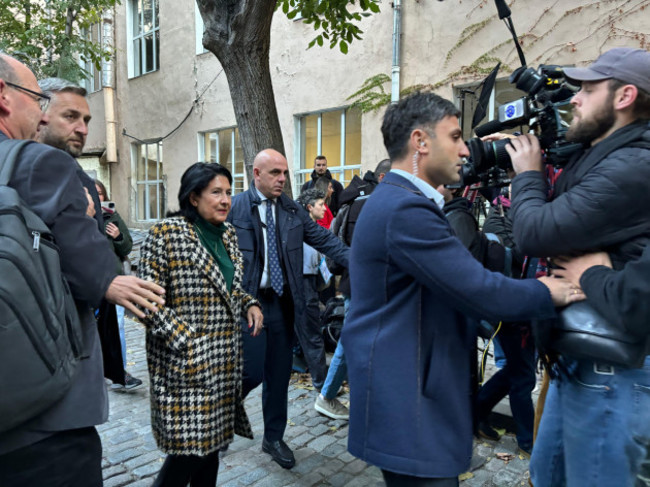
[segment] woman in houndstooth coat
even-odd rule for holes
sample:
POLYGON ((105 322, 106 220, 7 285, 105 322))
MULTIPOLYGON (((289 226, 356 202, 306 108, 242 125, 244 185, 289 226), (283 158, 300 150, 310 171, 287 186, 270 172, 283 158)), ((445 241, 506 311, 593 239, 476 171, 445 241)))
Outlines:
POLYGON ((243 366, 240 316, 245 315, 255 335, 262 329, 262 315, 259 303, 242 289, 243 262, 234 228, 225 219, 230 209, 232 177, 227 169, 217 164, 195 163, 183 174, 179 194, 180 211, 152 226, 141 251, 139 271, 141 277, 166 288, 165 305, 142 320, 146 326, 146 341, 151 390, 151 414, 153 434, 160 449, 168 455, 154 486, 215 485, 218 467, 218 452, 231 442, 234 434, 252 438, 252 431, 244 409, 241 390, 243 366))

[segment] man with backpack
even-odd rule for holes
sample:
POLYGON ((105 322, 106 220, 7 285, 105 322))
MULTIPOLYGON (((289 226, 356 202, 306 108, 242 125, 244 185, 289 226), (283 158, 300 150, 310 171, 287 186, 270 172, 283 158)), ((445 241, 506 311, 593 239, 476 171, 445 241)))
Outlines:
POLYGON ((0 181, 5 183, 0 189, 0 238, 3 242, 0 263, 4 272, 11 272, 11 278, 3 278, 0 291, 0 324, 0 387, 3 395, 2 410, 11 409, 14 413, 0 415, 0 477, 3 487, 25 486, 84 487, 102 485, 101 444, 95 425, 105 422, 108 415, 106 388, 103 377, 101 353, 92 309, 103 297, 125 307, 141 317, 145 315, 137 306, 153 311, 164 304, 164 288, 131 276, 116 276, 114 257, 106 239, 98 230, 96 222, 86 215, 88 201, 77 174, 75 161, 65 152, 36 143, 22 145, 9 139, 31 140, 49 119, 44 112, 50 98, 41 92, 33 74, 26 66, 10 56, 0 53, 0 181), (57 375, 62 391, 47 389, 48 380, 33 381, 48 365, 56 373, 64 361, 68 378, 57 375), (70 339, 75 354, 67 353, 61 338, 77 331, 79 340, 70 339), (29 252, 19 243, 32 224, 41 229, 28 234, 29 252), (69 294, 75 303, 67 306, 69 294), (39 259, 38 255, 49 255, 48 259, 39 259), (46 349, 54 341, 58 347, 46 349), (13 172, 4 170, 13 164, 13 172), (48 394, 36 395, 46 389, 48 394), (41 313, 44 319, 34 319, 41 313))
MULTIPOLYGON (((342 205, 338 215, 332 224, 331 229, 346 245, 350 246, 357 219, 368 197, 383 178, 390 170, 391 164, 389 159, 384 159, 377 166, 374 172, 368 170, 362 179, 355 175, 351 182, 341 194, 340 201, 342 205)), ((314 405, 316 411, 333 419, 341 419, 346 420, 350 417, 348 409, 336 399, 339 390, 347 375, 345 356, 341 342, 339 340, 332 358, 326 379, 314 405)), ((350 292, 350 282, 348 269, 344 268, 342 272, 338 290, 344 295, 346 313, 349 304, 350 292)))

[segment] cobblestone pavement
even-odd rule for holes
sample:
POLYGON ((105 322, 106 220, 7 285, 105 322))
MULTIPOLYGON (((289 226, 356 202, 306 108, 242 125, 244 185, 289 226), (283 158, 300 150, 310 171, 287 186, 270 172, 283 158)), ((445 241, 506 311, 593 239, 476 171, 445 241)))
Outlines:
MULTIPOLYGON (((347 452, 347 422, 329 419, 317 413, 312 407, 317 393, 306 389, 293 380, 289 392, 289 422, 284 439, 294 451, 297 465, 291 470, 285 470, 272 461, 270 456, 260 451, 263 428, 261 405, 261 386, 251 393, 245 404, 255 435, 254 441, 237 437, 221 460, 217 485, 227 487, 243 486, 264 487, 299 486, 339 486, 343 487, 384 486, 379 470, 355 458, 347 452)), ((126 324, 128 371, 144 381, 144 387, 130 392, 109 391, 110 409, 109 422, 98 427, 103 445, 104 487, 150 487, 165 457, 157 448, 150 429, 148 378, 144 345, 144 327, 127 317, 126 324)), ((528 485, 528 460, 517 454, 517 445, 513 435, 504 435, 500 441, 476 440, 474 446, 473 471, 462 476, 461 487, 511 487, 528 485)), ((339 399, 347 401, 349 396, 343 395, 339 399)))

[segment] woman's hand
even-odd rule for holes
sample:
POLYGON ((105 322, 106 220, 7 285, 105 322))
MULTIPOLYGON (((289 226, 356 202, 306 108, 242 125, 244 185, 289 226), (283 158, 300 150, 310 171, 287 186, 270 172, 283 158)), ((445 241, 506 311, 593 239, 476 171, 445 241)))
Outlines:
POLYGON ((261 308, 258 306, 254 305, 249 308, 247 312, 247 316, 249 328, 254 328, 250 336, 256 336, 260 334, 263 328, 263 314, 261 308))
POLYGON ((119 228, 113 223, 108 223, 105 228, 106 234, 113 238, 113 239, 117 239, 119 237, 120 233, 119 228))
POLYGON ((551 276, 544 276, 537 279, 541 282, 549 289, 553 303, 557 307, 562 307, 574 302, 581 301, 586 298, 583 292, 579 287, 574 285, 569 280, 551 276))

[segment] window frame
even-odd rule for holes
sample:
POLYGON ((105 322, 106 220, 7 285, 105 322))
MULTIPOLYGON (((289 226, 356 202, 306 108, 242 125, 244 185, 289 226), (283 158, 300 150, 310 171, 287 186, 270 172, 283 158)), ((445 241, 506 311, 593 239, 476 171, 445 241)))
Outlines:
POLYGON ((238 126, 234 125, 217 129, 199 132, 198 137, 198 156, 201 161, 217 163, 225 166, 231 173, 233 179, 232 192, 233 196, 241 192, 246 191, 248 185, 245 166, 245 161, 242 160, 242 172, 235 172, 237 162, 236 159, 236 141, 239 137, 239 147, 241 147, 241 139, 239 135, 238 126), (231 131, 230 138, 230 160, 226 166, 219 159, 220 150, 219 149, 219 142, 220 144, 219 134, 227 131, 231 131), (215 156, 214 161, 207 157, 206 144, 206 135, 215 134, 215 156), (241 179, 242 183, 242 191, 237 191, 236 181, 241 179))
POLYGON ((361 136, 362 113, 359 111, 360 125, 359 135, 360 141, 359 164, 347 164, 346 147, 348 143, 346 129, 349 110, 357 110, 350 106, 344 106, 324 110, 302 113, 294 115, 294 155, 293 181, 294 185, 294 194, 299 193, 302 186, 314 169, 308 168, 306 158, 306 147, 302 125, 307 117, 317 115, 316 153, 328 157, 328 154, 323 154, 322 149, 323 144, 322 121, 324 113, 340 112, 340 120, 339 165, 331 166, 328 158, 328 169, 344 187, 351 181, 345 178, 346 171, 352 171, 353 175, 360 175, 361 169, 361 153, 362 149, 361 136))
POLYGON ((164 217, 166 210, 166 199, 167 189, 166 178, 163 171, 163 161, 161 156, 162 148, 162 142, 158 141, 144 142, 131 144, 132 156, 132 167, 134 195, 134 220, 138 222, 154 222, 164 217), (147 160, 149 153, 149 147, 156 145, 156 179, 148 179, 148 163, 146 166, 146 171, 145 178, 141 179, 138 170, 140 162, 141 153, 141 149, 144 145, 146 148, 147 160), (159 203, 157 207, 158 213, 155 217, 150 214, 151 207, 149 187, 156 187, 156 198, 159 203), (144 188, 144 218, 140 218, 140 207, 139 205, 141 188, 144 188))
POLYGON ((195 54, 200 55, 209 52, 202 44, 202 38, 204 33, 205 27, 202 17, 198 8, 198 5, 194 1, 195 15, 195 44, 195 54))
MULTIPOLYGON (((86 90, 88 94, 94 93, 103 90, 103 75, 102 70, 97 70, 94 64, 90 59, 85 61, 79 57, 79 65, 88 73, 86 78, 84 78, 81 84, 86 90), (96 79, 98 86, 96 87, 96 79)), ((86 40, 92 42, 96 42, 103 47, 103 40, 104 36, 103 32, 104 24, 101 19, 99 22, 91 24, 88 28, 83 28, 81 31, 81 36, 86 40), (93 41, 93 31, 96 27, 98 37, 97 41, 93 41)))
POLYGON ((151 0, 152 6, 152 28, 146 32, 144 30, 144 7, 140 12, 139 8, 143 6, 144 0, 128 0, 127 5, 127 47, 128 69, 128 77, 131 78, 139 77, 160 70, 160 25, 159 21, 160 13, 160 4, 159 0, 151 0), (153 41, 152 62, 154 67, 151 71, 146 71, 147 58, 146 51, 146 38, 151 36, 153 41), (137 40, 140 45, 140 67, 136 66, 136 54, 134 46, 137 40), (138 16, 140 32, 137 35, 134 31, 134 20, 136 15, 138 16))

